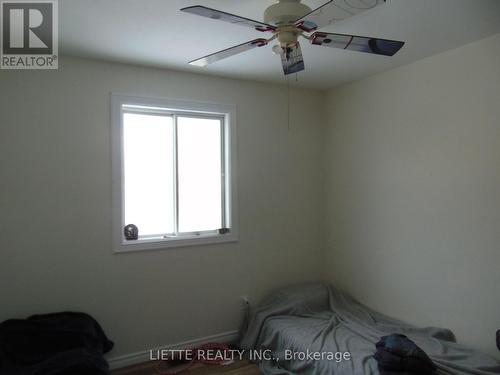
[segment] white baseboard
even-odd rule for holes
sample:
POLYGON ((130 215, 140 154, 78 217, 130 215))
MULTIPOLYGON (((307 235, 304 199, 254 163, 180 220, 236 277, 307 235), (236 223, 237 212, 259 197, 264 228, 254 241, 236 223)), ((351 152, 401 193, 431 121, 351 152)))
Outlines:
POLYGON ((142 363, 150 361, 150 352, 158 350, 171 350, 188 349, 211 342, 229 343, 234 342, 238 339, 239 332, 235 330, 214 335, 203 337, 182 342, 174 344, 167 345, 129 354, 108 359, 111 370, 142 363))

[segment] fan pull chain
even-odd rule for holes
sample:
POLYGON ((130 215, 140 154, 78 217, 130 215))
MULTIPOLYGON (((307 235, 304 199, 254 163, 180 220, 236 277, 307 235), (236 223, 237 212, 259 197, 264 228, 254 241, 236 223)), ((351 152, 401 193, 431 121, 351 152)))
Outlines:
POLYGON ((288 132, 290 132, 290 83, 289 76, 287 76, 287 118, 288 128, 288 132))

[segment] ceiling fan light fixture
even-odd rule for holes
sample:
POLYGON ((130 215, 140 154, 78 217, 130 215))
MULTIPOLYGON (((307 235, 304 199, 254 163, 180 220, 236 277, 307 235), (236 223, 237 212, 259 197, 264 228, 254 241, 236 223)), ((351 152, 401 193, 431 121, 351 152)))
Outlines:
POLYGON ((282 47, 278 44, 277 44, 272 47, 273 54, 274 53, 276 55, 280 56, 284 54, 284 51, 282 47))
POLYGON ((347 18, 383 3, 387 0, 355 0, 365 4, 361 6, 353 5, 354 0, 330 0, 313 10, 299 0, 277 0, 266 9, 264 16, 265 22, 258 21, 226 12, 199 5, 190 6, 180 9, 184 12, 224 22, 243 26, 260 32, 267 33, 268 37, 260 38, 245 42, 205 56, 189 62, 189 64, 202 67, 256 48, 264 47, 273 41, 279 42, 271 48, 274 54, 280 56, 283 69, 285 75, 296 73, 305 69, 301 46, 298 40, 301 36, 313 45, 373 54, 385 56, 392 56, 404 46, 405 42, 364 36, 317 31, 335 21, 347 18), (343 6, 336 4, 341 2, 343 6))

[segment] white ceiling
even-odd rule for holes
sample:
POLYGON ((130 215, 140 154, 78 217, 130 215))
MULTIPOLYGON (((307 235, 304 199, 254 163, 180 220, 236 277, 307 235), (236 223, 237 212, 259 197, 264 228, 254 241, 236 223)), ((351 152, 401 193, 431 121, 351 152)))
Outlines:
MULTIPOLYGON (((256 49, 203 68, 188 66, 187 61, 231 46, 263 36, 261 32, 180 12, 180 8, 191 5, 203 5, 262 21, 263 10, 274 2, 270 0, 61 0, 60 5, 60 46, 62 54, 89 57, 114 61, 210 74, 221 76, 271 82, 285 82, 279 58, 272 53, 270 46, 256 49)), ((313 46, 305 41, 301 42, 307 70, 298 74, 298 82, 295 77, 290 78, 291 83, 304 87, 324 89, 411 62, 500 32, 500 0, 388 0, 385 4, 374 9, 325 28, 324 31, 370 36, 407 41, 405 47, 393 58, 313 46)), ((327 0, 302 0, 313 9, 327 0)))

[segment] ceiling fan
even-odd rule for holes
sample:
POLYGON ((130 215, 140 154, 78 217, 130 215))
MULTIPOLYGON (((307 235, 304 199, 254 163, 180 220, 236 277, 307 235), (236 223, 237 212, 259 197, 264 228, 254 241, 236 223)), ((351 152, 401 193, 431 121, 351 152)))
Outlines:
POLYGON ((202 67, 221 60, 250 50, 268 45, 272 41, 277 40, 278 44, 273 47, 273 52, 280 55, 285 76, 305 69, 299 38, 304 38, 314 45, 336 48, 387 56, 392 56, 403 47, 404 42, 370 37, 321 32, 317 30, 334 22, 348 18, 385 2, 385 0, 331 0, 314 10, 297 0, 279 0, 274 4, 268 7, 264 13, 264 22, 257 21, 247 18, 199 5, 182 8, 181 11, 212 19, 252 28, 260 32, 274 34, 269 38, 258 38, 211 54, 189 62, 189 64, 202 67))

